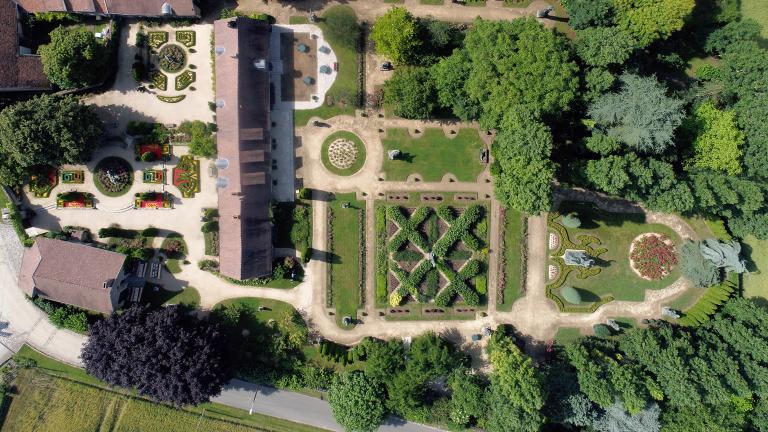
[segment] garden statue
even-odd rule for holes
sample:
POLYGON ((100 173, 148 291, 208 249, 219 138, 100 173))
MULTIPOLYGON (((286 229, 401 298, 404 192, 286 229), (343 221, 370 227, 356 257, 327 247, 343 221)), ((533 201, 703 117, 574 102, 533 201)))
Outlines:
POLYGON ((544 18, 548 17, 550 13, 554 10, 554 6, 550 6, 544 9, 537 10, 536 17, 539 18, 544 18))
POLYGON ((434 269, 436 266, 434 252, 430 251, 428 255, 428 259, 434 269))
POLYGON ((615 331, 620 331, 620 327, 616 321, 617 320, 612 319, 608 319, 606 322, 606 325, 615 331))
POLYGON ((594 258, 590 256, 583 250, 577 250, 569 249, 564 252, 563 258, 566 265, 574 266, 578 266, 588 268, 594 266, 595 262, 594 258))
POLYGON ((400 150, 396 149, 394 149, 388 151, 388 156, 390 160, 394 160, 398 158, 399 157, 401 153, 400 150))
POLYGON ((672 318, 672 319, 676 319, 680 318, 680 314, 675 310, 671 308, 665 306, 663 307, 662 308, 662 316, 666 316, 672 318))
POLYGON ((309 21, 310 23, 314 23, 317 22, 317 16, 314 12, 310 10, 309 13, 309 21))
POLYGON ((742 273, 746 272, 746 261, 739 257, 741 249, 740 243, 734 240, 727 242, 721 242, 713 238, 704 240, 700 245, 700 248, 702 256, 713 263, 718 267, 725 268, 726 271, 731 272, 742 273))

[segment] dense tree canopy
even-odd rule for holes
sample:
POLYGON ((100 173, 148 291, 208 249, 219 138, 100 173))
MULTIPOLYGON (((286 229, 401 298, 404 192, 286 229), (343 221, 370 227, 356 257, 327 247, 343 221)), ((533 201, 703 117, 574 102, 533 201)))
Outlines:
POLYGON ((637 41, 640 47, 645 47, 658 39, 665 39, 683 27, 686 17, 693 11, 696 0, 613 0, 614 7, 616 12, 616 21, 618 26, 629 32, 637 41))
POLYGON ((423 67, 403 67, 396 70, 391 79, 386 81, 384 87, 384 102, 386 106, 391 107, 395 115, 409 119, 429 119, 437 104, 437 95, 428 69, 423 67))
POLYGON ((375 43, 377 53, 385 56, 389 58, 395 63, 400 65, 409 63, 413 58, 420 44, 416 20, 405 7, 393 7, 384 14, 376 19, 373 25, 370 36, 371 40, 375 43))
POLYGON ((745 138, 744 134, 736 127, 735 113, 731 111, 723 111, 716 108, 713 103, 709 102, 699 106, 694 112, 692 117, 687 121, 686 127, 694 134, 693 145, 694 154, 692 160, 694 165, 699 168, 710 169, 734 175, 742 172, 741 160, 743 152, 742 148, 745 138))
POLYGON ((87 161, 98 144, 101 136, 101 121, 91 107, 82 104, 73 96, 61 97, 49 95, 42 95, 12 105, 0 111, 0 182, 7 185, 17 185, 26 181, 35 168, 43 166, 58 166, 64 164, 77 164, 87 161))
POLYGON ((674 132, 683 121, 683 102, 667 96, 665 87, 652 77, 644 77, 624 73, 620 78, 622 84, 620 92, 605 94, 589 107, 589 113, 596 123, 598 128, 611 136, 615 136, 630 148, 640 152, 653 153, 661 153, 674 143, 674 132))
POLYGON ((562 2, 568 13, 569 21, 569 25, 576 30, 580 30, 592 27, 600 27, 613 25, 615 12, 614 5, 612 0, 566 0, 562 2))
POLYGON ((217 326, 189 314, 187 310, 179 306, 170 306, 159 310, 150 310, 145 307, 133 307, 120 314, 115 314, 91 327, 90 336, 82 351, 81 356, 87 372, 111 385, 129 388, 136 388, 139 393, 160 401, 170 402, 176 405, 199 404, 220 393, 222 385, 229 379, 229 369, 223 355, 226 341, 217 326))
POLYGON ((606 66, 612 64, 622 64, 629 58, 635 48, 635 42, 630 34, 622 29, 615 27, 596 27, 583 30, 577 32, 577 38, 575 46, 578 55, 586 63, 591 66, 606 66))
POLYGON ((481 112, 481 106, 479 101, 472 99, 465 88, 464 81, 471 71, 472 64, 466 50, 455 50, 453 54, 443 58, 431 67, 431 73, 437 92, 439 105, 444 108, 449 109, 461 120, 466 121, 478 118, 481 112))
POLYGON ((386 411, 384 406, 381 402, 386 396, 381 385, 360 372, 352 372, 338 376, 329 390, 328 399, 335 419, 349 432, 370 432, 375 431, 383 420, 386 411))
POLYGON ((569 58, 564 38, 544 27, 534 19, 518 19, 511 21, 486 21, 478 19, 466 35, 464 48, 472 64, 465 86, 470 97, 484 108, 479 120, 484 128, 494 128, 498 126, 504 114, 508 112, 523 110, 538 114, 551 114, 567 110, 576 93, 578 82, 575 74, 577 67, 569 58))
POLYGON ((59 26, 50 33, 51 42, 39 48, 43 69, 50 82, 63 89, 85 87, 97 83, 103 78, 106 66, 109 59, 108 50, 103 43, 94 36, 93 32, 84 27, 69 27, 59 26))
POLYGON ((515 344, 511 337, 495 336, 489 346, 490 362, 494 372, 491 376, 488 398, 488 405, 489 417, 485 429, 491 432, 515 431, 526 432, 534 432, 539 430, 544 421, 540 411, 544 405, 544 394, 539 373, 533 366, 532 360, 523 354, 515 344))
POLYGON ((554 178, 554 166, 549 158, 553 144, 552 136, 549 128, 531 115, 523 112, 519 114, 511 113, 505 116, 493 146, 494 164, 491 170, 494 180, 496 196, 503 204, 528 213, 536 214, 550 209, 552 201, 552 182, 554 178))

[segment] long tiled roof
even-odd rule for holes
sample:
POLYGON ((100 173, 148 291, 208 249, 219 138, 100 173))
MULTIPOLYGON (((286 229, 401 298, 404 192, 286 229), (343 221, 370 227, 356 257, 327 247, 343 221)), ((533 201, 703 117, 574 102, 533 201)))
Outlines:
POLYGON ((50 88, 50 84, 43 72, 42 63, 39 56, 29 55, 20 55, 18 40, 18 32, 16 4, 11 0, 0 0, 0 90, 29 90, 50 88))
POLYGON ((226 166, 219 169, 219 185, 218 196, 220 220, 220 273, 238 279, 247 279, 271 274, 272 247, 269 214, 271 182, 269 168, 270 160, 270 88, 267 64, 270 34, 270 25, 263 21, 240 17, 226 20, 219 20, 214 23, 216 52, 215 59, 217 115, 217 143, 219 159, 226 162, 226 166))
POLYGON ((26 250, 23 257, 19 281, 19 285, 26 294, 32 296, 36 294, 55 301, 105 313, 113 312, 111 297, 112 283, 119 274, 126 259, 126 255, 77 243, 38 237, 32 247, 26 250))
POLYGON ((145 16, 150 17, 163 15, 162 6, 166 3, 170 5, 174 16, 191 17, 199 15, 192 0, 16 0, 24 10, 31 13, 48 12, 96 13, 100 14, 134 16, 145 16))

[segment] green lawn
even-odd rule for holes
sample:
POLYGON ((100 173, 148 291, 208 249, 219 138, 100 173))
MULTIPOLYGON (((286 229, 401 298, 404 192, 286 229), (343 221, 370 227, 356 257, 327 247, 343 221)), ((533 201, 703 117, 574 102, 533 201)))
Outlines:
POLYGON ((420 0, 420 3, 426 5, 442 5, 444 4, 444 0, 420 0))
POLYGON ((332 212, 332 235, 333 241, 330 262, 330 270, 331 282, 328 288, 332 296, 332 302, 336 312, 336 320, 339 326, 343 327, 342 320, 344 316, 349 316, 354 320, 361 301, 360 297, 361 289, 360 260, 362 256, 360 248, 361 225, 360 216, 365 207, 364 201, 357 201, 354 193, 338 194, 334 200, 328 204, 332 212), (342 202, 350 202, 350 208, 342 208, 342 202))
POLYGON ((170 273, 175 274, 179 273, 182 271, 181 266, 181 262, 177 259, 168 259, 165 263, 165 267, 170 273))
POLYGON ((750 18, 761 24, 762 28, 761 34, 764 39, 768 39, 768 0, 741 0, 741 10, 743 18, 750 18))
POLYGON ((134 392, 110 389, 106 384, 87 374, 84 370, 66 365, 42 354, 24 345, 17 355, 35 360, 38 366, 26 372, 26 377, 22 375, 18 383, 20 393, 13 396, 1 431, 78 432, 87 430, 121 432, 185 432, 193 430, 219 431, 300 432, 320 432, 320 429, 256 413, 249 415, 247 411, 213 403, 177 409, 136 397, 134 392))
POLYGON ((693 288, 694 289, 689 289, 679 296, 673 300, 663 305, 679 311, 684 311, 693 306, 706 291, 705 289, 693 288))
POLYGON ((390 128, 382 140, 384 151, 383 169, 388 181, 404 181, 409 174, 417 173, 421 175, 424 181, 431 182, 440 181, 445 174, 450 173, 456 176, 459 181, 468 182, 474 182, 484 167, 480 160, 480 150, 485 147, 477 130, 472 128, 459 129, 457 134, 452 139, 445 135, 442 129, 436 128, 428 128, 424 130, 422 136, 416 139, 412 138, 406 128, 390 128), (386 155, 388 151, 394 149, 401 150, 401 156, 395 160, 390 160, 386 155))
POLYGON ((633 301, 643 301, 646 289, 661 289, 675 281, 680 275, 679 268, 675 268, 669 275, 659 281, 650 281, 642 279, 632 271, 629 261, 629 250, 632 240, 642 233, 652 232, 666 234, 679 247, 681 240, 673 230, 665 225, 645 223, 645 217, 641 214, 625 214, 604 212, 582 204, 566 202, 561 206, 560 212, 564 214, 575 210, 582 222, 580 229, 568 229, 571 240, 577 242, 578 235, 584 234, 598 237, 602 243, 598 247, 604 247, 609 250, 599 258, 607 262, 598 275, 583 279, 577 279, 575 270, 569 274, 564 285, 570 285, 581 290, 584 303, 591 303, 609 294, 614 296, 616 300, 633 301))
POLYGON ((768 300, 768 240, 759 240, 751 236, 745 239, 743 243, 743 255, 748 259, 748 269, 751 273, 743 275, 743 287, 744 297, 761 297, 768 300))
MULTIPOLYGON (((329 107, 324 103, 321 107, 311 110, 294 110, 294 125, 301 126, 306 125, 310 117, 315 116, 326 119, 339 115, 350 115, 354 113, 358 90, 358 47, 350 46, 335 38, 328 31, 326 20, 320 20, 315 24, 320 27, 326 40, 336 55, 338 63, 338 73, 331 87, 326 94, 326 98, 335 101, 339 99, 350 99, 346 104, 335 104, 329 107)), ((355 16, 354 10, 347 5, 337 5, 329 8, 323 13, 324 18, 331 14, 341 14, 355 16)))
POLYGON ((225 300, 216 304, 213 309, 214 309, 220 306, 230 306, 234 304, 240 304, 249 308, 254 311, 253 317, 258 321, 262 323, 266 323, 272 319, 276 320, 285 314, 285 312, 293 309, 293 306, 285 302, 269 299, 253 297, 241 297, 225 300), (261 311, 258 310, 260 306, 265 309, 261 311))
POLYGON ((362 140, 354 133, 342 130, 333 133, 324 140, 321 151, 322 163, 327 170, 334 174, 342 176, 348 176, 356 173, 362 168, 365 162, 366 154, 366 149, 362 140), (346 168, 339 168, 333 165, 329 158, 328 151, 330 144, 338 139, 342 139, 353 143, 357 152, 357 157, 350 167, 346 168))
POLYGON ((501 311, 510 311, 514 302, 519 298, 523 296, 523 289, 520 285, 521 280, 522 260, 521 256, 524 238, 524 232, 526 220, 521 213, 510 208, 506 210, 504 234, 504 267, 500 270, 504 272, 504 289, 503 302, 497 303, 497 309, 501 311))
POLYGON ((582 336, 579 328, 565 327, 560 327, 557 331, 554 340, 556 344, 562 345, 566 345, 574 342, 581 338, 582 336))
POLYGON ((160 288, 156 291, 150 286, 146 286, 142 293, 142 304, 150 303, 152 305, 156 307, 164 305, 172 305, 181 304, 195 308, 199 306, 200 302, 200 296, 198 290, 189 286, 180 291, 170 291, 160 288))

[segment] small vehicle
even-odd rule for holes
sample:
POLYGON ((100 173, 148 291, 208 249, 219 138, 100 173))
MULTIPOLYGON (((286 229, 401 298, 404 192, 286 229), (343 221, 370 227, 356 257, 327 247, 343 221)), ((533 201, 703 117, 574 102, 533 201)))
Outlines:
POLYGON ((382 62, 380 65, 380 71, 389 71, 393 70, 393 66, 391 62, 387 61, 386 62, 382 62))

